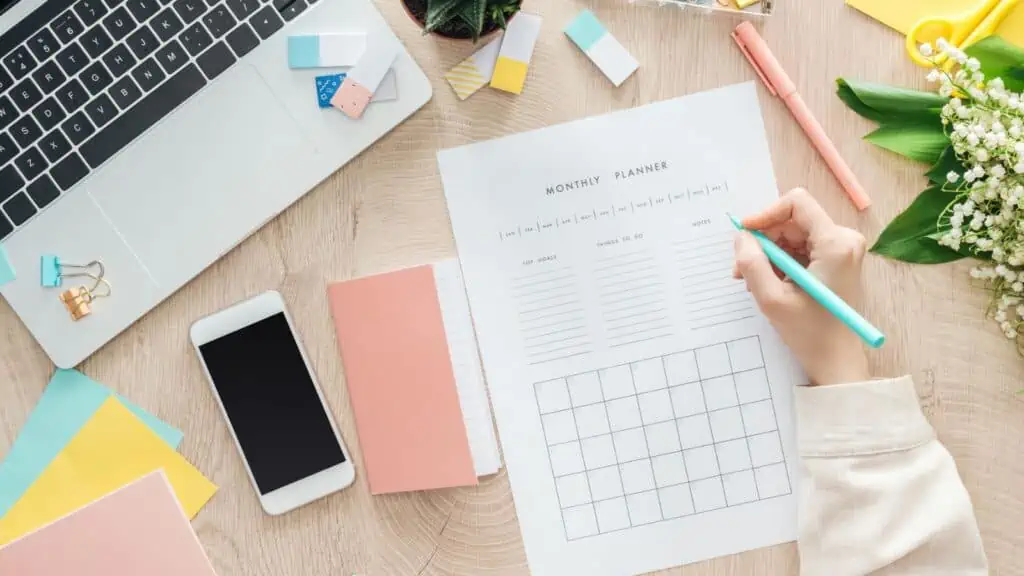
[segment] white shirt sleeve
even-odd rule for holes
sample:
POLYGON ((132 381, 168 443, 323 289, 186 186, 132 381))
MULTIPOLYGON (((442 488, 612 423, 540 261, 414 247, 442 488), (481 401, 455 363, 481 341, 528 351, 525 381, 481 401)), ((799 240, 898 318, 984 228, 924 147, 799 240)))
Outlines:
POLYGON ((796 404, 800 455, 799 548, 802 574, 837 576, 876 574, 969 575, 988 574, 987 562, 970 498, 959 477, 954 460, 938 440, 921 411, 911 377, 796 389, 796 404))

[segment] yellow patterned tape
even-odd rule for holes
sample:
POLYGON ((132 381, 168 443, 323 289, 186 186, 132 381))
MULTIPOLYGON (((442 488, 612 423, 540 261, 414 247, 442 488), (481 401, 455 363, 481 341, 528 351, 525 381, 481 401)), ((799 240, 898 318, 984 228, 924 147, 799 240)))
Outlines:
POLYGON ((471 59, 467 59, 450 70, 445 76, 460 100, 464 100, 474 93, 487 83, 488 79, 484 78, 476 66, 471 59))

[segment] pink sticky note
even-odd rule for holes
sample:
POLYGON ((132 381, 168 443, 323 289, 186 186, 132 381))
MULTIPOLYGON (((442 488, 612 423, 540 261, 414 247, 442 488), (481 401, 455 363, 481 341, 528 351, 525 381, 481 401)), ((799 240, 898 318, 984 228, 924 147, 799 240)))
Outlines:
POLYGON ((371 493, 376 494, 476 485, 477 481, 453 370, 432 266, 421 266, 391 273, 334 284, 329 287, 329 297, 371 493))
POLYGON ((213 569, 162 471, 156 471, 61 519, 0 548, 0 574, 23 576, 159 576, 216 576, 213 569))
POLYGON ((360 118, 373 97, 373 93, 365 87, 356 81, 346 77, 341 86, 330 101, 331 105, 340 110, 351 118, 356 119, 360 118))

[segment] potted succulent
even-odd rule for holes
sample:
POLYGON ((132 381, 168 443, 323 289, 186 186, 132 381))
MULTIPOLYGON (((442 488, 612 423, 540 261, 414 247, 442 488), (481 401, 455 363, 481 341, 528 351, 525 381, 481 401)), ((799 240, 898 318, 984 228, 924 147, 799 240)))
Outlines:
POLYGON ((447 38, 458 39, 471 39, 475 42, 481 38, 499 29, 504 29, 508 21, 521 8, 522 0, 402 0, 404 6, 412 18, 424 29, 424 33, 433 33, 447 38))

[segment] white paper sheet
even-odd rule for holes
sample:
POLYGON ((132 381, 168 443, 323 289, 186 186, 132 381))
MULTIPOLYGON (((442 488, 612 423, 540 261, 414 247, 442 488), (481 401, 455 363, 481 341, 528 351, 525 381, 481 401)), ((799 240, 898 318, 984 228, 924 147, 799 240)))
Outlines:
POLYGON ((793 540, 796 536, 795 453, 791 387, 801 379, 800 370, 741 285, 731 278, 733 231, 724 213, 745 215, 778 197, 754 86, 748 83, 438 153, 439 164, 530 567, 535 575, 585 574, 589 576, 635 574, 793 540))

